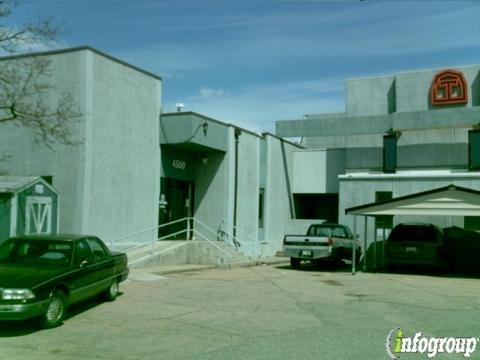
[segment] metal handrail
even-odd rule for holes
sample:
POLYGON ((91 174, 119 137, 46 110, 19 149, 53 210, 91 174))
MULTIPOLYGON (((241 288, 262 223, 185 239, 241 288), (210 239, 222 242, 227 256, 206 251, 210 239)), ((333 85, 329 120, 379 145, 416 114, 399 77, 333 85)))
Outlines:
POLYGON ((223 249, 212 241, 207 238, 197 230, 193 229, 192 231, 197 235, 204 239, 206 241, 210 244, 216 248, 224 254, 224 256, 225 260, 228 255, 229 258, 233 258, 233 255, 226 251, 225 248, 223 249))
POLYGON ((258 241, 246 232, 246 231, 239 227, 230 223, 224 219, 222 219, 222 223, 224 223, 228 225, 233 229, 237 230, 243 234, 253 242, 254 242, 258 241))
POLYGON ((191 219, 190 217, 186 217, 179 219, 175 220, 159 225, 158 228, 159 229, 164 227, 167 226, 184 221, 191 219))
POLYGON ((145 230, 139 231, 123 236, 116 238, 110 240, 110 244, 113 248, 115 242, 119 240, 123 239, 137 235, 150 231, 156 230, 156 227, 152 227, 145 230))
MULTIPOLYGON (((246 241, 240 240, 237 236, 232 234, 232 240, 237 242, 242 246, 249 248, 252 258, 255 254, 258 257, 262 256, 261 255, 261 251, 255 249, 254 244, 258 242, 253 238, 253 237, 249 235, 243 230, 237 226, 231 224, 224 219, 222 219, 222 224, 226 224, 233 228, 234 229, 239 230, 249 238, 253 241, 246 242, 248 241, 246 241)), ((223 230, 223 232, 227 234, 227 236, 228 236, 227 232, 223 230)))
POLYGON ((193 223, 197 223, 202 226, 206 229, 216 237, 218 236, 218 232, 214 230, 207 225, 202 222, 199 220, 193 217, 194 218, 190 218, 195 222, 193 223))
MULTIPOLYGON (((224 257, 224 261, 226 264, 227 258, 233 258, 233 255, 226 250, 226 245, 229 241, 229 234, 224 231, 220 234, 207 225, 201 221, 194 217, 184 217, 186 218, 179 219, 140 231, 112 239, 110 242, 111 247, 113 248, 118 240, 124 239, 151 231, 158 231, 158 229, 174 224, 185 221, 187 221, 187 228, 157 238, 155 233, 155 240, 139 244, 125 249, 125 251, 131 251, 143 247, 151 245, 153 246, 157 241, 161 240, 184 233, 187 233, 187 238, 190 232, 198 236, 223 253, 224 257), (204 228, 208 232, 218 239, 219 237, 224 244, 223 248, 196 229, 195 226, 190 227, 190 221, 193 221, 193 225, 197 224, 204 228)), ((243 246, 249 247, 252 253, 259 255, 258 253, 249 242, 242 241, 236 237, 232 235, 232 240, 236 241, 243 246)), ((224 221, 223 222, 228 223, 224 221)))
POLYGON ((187 229, 185 229, 169 234, 165 235, 157 239, 156 241, 158 241, 171 237, 175 236, 188 231, 187 229))

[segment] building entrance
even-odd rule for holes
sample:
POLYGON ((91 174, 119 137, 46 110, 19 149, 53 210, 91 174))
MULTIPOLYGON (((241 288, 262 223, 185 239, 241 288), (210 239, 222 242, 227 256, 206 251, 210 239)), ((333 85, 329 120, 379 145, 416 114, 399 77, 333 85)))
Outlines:
MULTIPOLYGON (((161 189, 161 200, 159 225, 189 217, 193 217, 194 182, 177 180, 168 178, 162 178, 161 189)), ((187 229, 187 221, 182 221, 159 229, 159 237, 165 236, 171 234, 187 229)), ((185 232, 171 237, 173 239, 187 239, 188 234, 185 232)))

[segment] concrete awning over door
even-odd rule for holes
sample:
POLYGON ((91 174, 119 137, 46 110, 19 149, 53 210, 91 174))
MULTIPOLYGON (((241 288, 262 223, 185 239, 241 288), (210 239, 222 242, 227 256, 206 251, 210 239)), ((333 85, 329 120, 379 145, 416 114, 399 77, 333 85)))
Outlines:
POLYGON ((349 208, 345 210, 345 214, 356 215, 372 216, 381 215, 434 215, 457 216, 480 216, 480 191, 467 188, 459 187, 455 185, 450 185, 444 187, 395 198, 387 201, 371 203, 349 208))

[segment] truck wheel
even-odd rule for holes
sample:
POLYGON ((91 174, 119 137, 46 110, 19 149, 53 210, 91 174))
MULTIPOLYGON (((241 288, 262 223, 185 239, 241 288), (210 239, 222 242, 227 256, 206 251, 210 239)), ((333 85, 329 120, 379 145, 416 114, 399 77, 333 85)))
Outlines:
POLYGON ((292 268, 299 268, 300 266, 300 259, 296 258, 290 258, 290 263, 292 268))
POLYGON ((66 297, 62 291, 56 290, 51 294, 48 305, 45 312, 41 318, 41 326, 44 328, 52 328, 57 326, 61 324, 64 318, 66 311, 67 304, 66 297))
POLYGON ((118 280, 117 279, 113 279, 110 285, 105 293, 106 299, 109 301, 114 301, 116 298, 118 294, 119 288, 118 280))

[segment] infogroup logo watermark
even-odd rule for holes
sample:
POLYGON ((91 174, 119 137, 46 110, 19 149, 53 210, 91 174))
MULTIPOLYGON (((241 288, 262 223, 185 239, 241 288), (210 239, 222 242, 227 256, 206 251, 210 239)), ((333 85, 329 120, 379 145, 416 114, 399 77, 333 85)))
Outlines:
POLYGON ((468 358, 476 351, 477 345, 480 342, 480 338, 472 337, 424 337, 421 332, 416 332, 413 337, 407 337, 401 328, 398 327, 391 330, 387 336, 385 345, 388 356, 392 359, 400 359, 400 355, 409 353, 424 354, 429 358, 433 358, 440 354, 446 353, 463 355, 463 357, 468 358))

